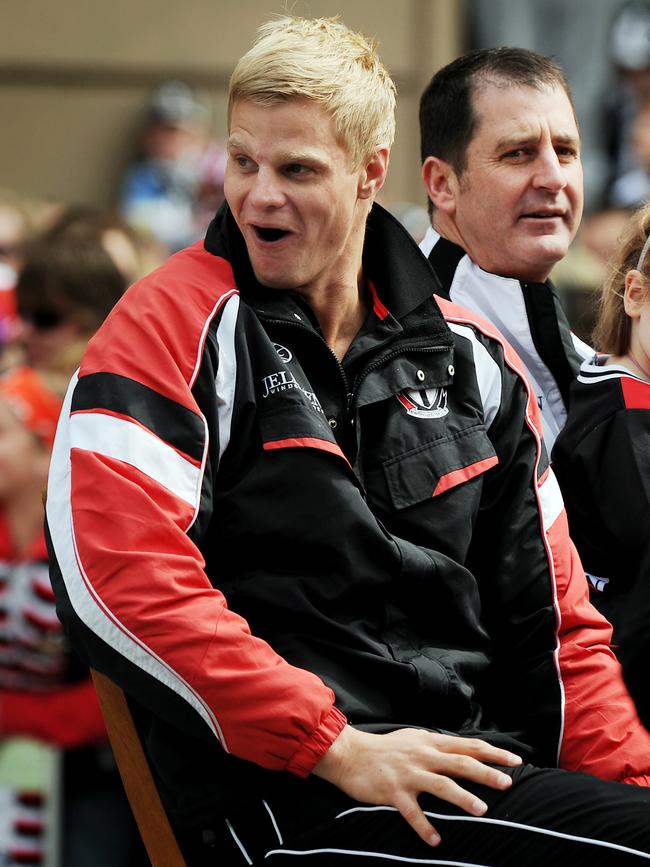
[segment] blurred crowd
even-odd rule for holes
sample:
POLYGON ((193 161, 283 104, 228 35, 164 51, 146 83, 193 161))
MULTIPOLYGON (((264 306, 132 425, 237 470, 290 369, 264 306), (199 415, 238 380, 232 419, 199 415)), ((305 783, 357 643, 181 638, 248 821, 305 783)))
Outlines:
POLYGON ((560 293, 575 331, 584 339, 589 340, 594 324, 596 294, 607 275, 607 265, 617 245, 618 240, 632 213, 650 199, 650 4, 645 0, 629 0, 622 3, 612 18, 609 30, 608 46, 609 56, 603 60, 611 66, 612 76, 598 108, 598 129, 606 158, 603 174, 594 184, 597 189, 585 198, 591 203, 584 215, 580 230, 569 254, 554 270, 553 279, 560 293))
POLYGON ((168 80, 155 89, 144 107, 141 128, 131 165, 126 170, 113 210, 26 197, 14 190, 0 189, 0 864, 64 864, 68 867, 137 867, 148 864, 119 781, 90 675, 68 647, 57 617, 49 577, 43 525, 43 497, 56 425, 70 379, 79 366, 87 344, 127 287, 177 250, 199 239, 223 198, 225 147, 209 135, 209 113, 201 96, 186 82, 168 80), (50 751, 44 762, 43 745, 50 751))
POLYGON ((24 200, 13 194, 0 194, 0 628, 0 798, 4 806, 0 823, 0 864, 53 863, 47 849, 62 846, 60 863, 79 864, 134 864, 141 863, 140 846, 109 750, 103 723, 89 674, 68 649, 57 618, 50 584, 43 527, 43 495, 58 416, 70 377, 78 366, 86 344, 128 285, 162 258, 161 249, 119 217, 86 207, 66 207, 24 200), (48 771, 34 780, 29 764, 43 759, 42 751, 30 750, 30 740, 52 747, 48 771), (59 819, 55 842, 50 832, 54 814, 59 819), (17 750, 15 738, 30 739, 17 750), (32 780, 27 791, 22 781, 32 780))

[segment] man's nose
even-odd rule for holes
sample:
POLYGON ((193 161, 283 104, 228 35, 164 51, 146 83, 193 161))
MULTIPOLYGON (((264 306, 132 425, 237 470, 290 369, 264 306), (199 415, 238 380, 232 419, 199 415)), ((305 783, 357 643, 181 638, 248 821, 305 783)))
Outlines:
POLYGON ((281 180, 273 170, 262 167, 259 167, 255 175, 252 187, 249 193, 249 198, 255 206, 264 208, 279 207, 284 203, 285 199, 283 188, 281 180))
POLYGON ((535 185, 539 188, 550 190, 554 192, 558 192, 566 186, 567 181, 562 164, 554 148, 549 147, 543 149, 540 153, 536 162, 534 181, 535 185))

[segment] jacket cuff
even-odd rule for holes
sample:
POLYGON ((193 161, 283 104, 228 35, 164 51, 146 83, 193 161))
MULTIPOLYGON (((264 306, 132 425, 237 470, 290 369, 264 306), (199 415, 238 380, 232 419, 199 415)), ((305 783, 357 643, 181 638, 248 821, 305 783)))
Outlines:
POLYGON ((307 777, 318 762, 324 755, 341 732, 347 723, 347 719, 339 709, 332 706, 324 717, 319 727, 308 740, 304 742, 294 754, 286 766, 286 770, 300 777, 307 777))

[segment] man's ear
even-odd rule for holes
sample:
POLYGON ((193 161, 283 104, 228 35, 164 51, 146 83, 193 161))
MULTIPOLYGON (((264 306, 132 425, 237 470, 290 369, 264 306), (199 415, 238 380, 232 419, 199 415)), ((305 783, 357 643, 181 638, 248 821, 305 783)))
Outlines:
POLYGON ((374 199, 381 189, 385 181, 389 162, 390 150, 388 147, 378 147, 365 165, 360 174, 358 189, 358 195, 360 199, 374 199))
POLYGON ((437 157, 429 156, 425 160, 422 167, 422 178, 428 195, 436 210, 446 213, 453 213, 456 205, 456 191, 458 187, 458 180, 455 172, 449 163, 437 157))
POLYGON ((624 306, 626 314, 632 318, 639 318, 641 307, 649 301, 648 288, 647 283, 640 271, 633 269, 626 273, 625 281, 624 306))

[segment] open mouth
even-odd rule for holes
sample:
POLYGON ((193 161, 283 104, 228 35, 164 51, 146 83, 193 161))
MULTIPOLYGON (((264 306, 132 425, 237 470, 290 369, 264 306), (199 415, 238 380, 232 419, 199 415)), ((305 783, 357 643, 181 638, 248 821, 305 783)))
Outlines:
POLYGON ((555 211, 538 211, 536 212, 531 212, 523 214, 522 216, 527 219, 536 219, 540 220, 557 219, 557 218, 562 219, 564 216, 563 212, 555 211))
POLYGON ((266 242, 275 242, 280 240, 288 235, 289 231, 278 228, 264 227, 255 225, 253 227, 256 234, 260 239, 266 242))

